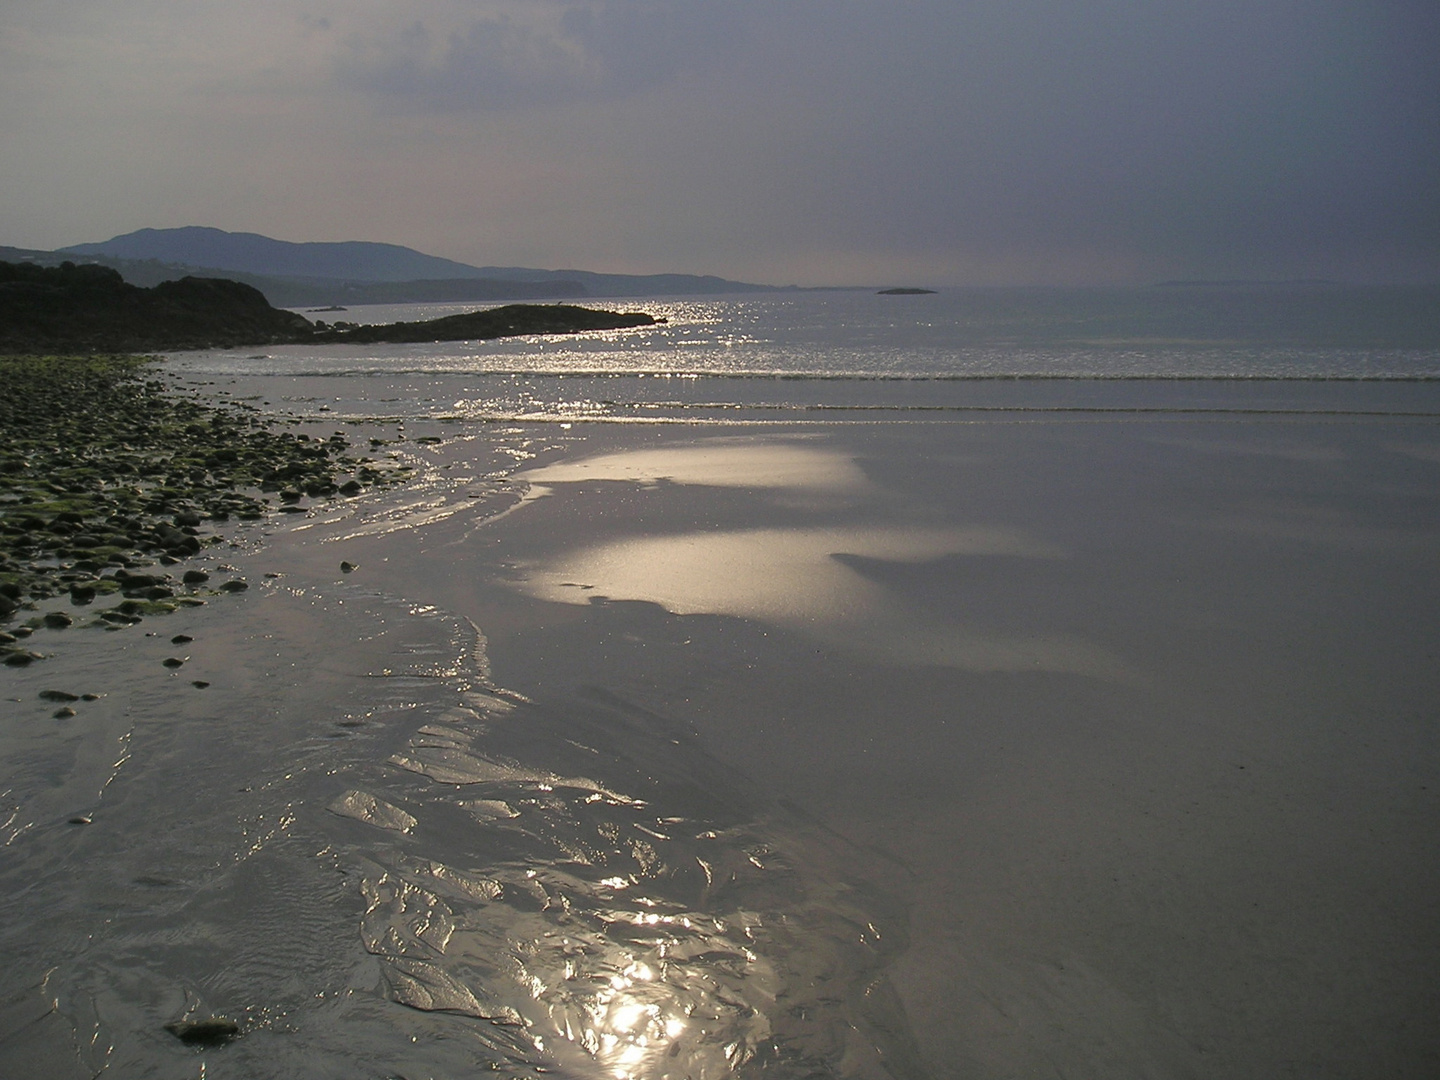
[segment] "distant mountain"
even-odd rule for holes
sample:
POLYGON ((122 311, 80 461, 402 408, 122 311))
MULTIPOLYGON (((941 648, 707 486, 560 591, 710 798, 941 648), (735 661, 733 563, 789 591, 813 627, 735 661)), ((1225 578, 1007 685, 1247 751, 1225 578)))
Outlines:
POLYGON ((171 229, 142 229, 101 243, 81 244, 61 249, 62 253, 77 256, 106 256, 139 260, 153 259, 168 263, 269 276, 391 282, 488 276, 476 268, 397 245, 365 242, 316 243, 293 243, 250 233, 232 233, 214 228, 193 226, 171 229))
POLYGON ((517 267, 477 267, 429 255, 398 245, 355 241, 334 243, 293 243, 250 233, 232 233, 208 227, 193 226, 171 229, 142 229, 104 242, 70 246, 39 260, 46 263, 58 258, 91 259, 113 267, 136 284, 150 285, 165 279, 189 275, 233 277, 258 287, 272 303, 295 306, 308 304, 542 298, 617 297, 775 291, 775 287, 732 281, 715 276, 674 274, 630 275, 517 267))

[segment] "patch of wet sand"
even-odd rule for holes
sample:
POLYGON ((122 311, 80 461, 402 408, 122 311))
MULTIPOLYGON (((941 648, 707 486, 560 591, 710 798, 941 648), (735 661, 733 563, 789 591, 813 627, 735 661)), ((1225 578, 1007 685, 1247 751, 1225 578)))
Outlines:
POLYGON ((550 494, 490 524, 456 518, 414 531, 406 557, 389 541, 349 541, 359 560, 382 565, 399 591, 456 609, 485 627, 505 683, 552 702, 603 691, 696 727, 708 748, 738 771, 856 844, 852 873, 884 883, 910 906, 913 945, 893 970, 922 1054, 934 1075, 1278 1075, 1289 1069, 1339 1075, 1425 1075, 1437 1054, 1434 820, 1440 820, 1433 619, 1437 512, 1429 424, 1280 423, 901 425, 753 435, 749 444, 834 457, 820 475, 864 471, 849 501, 794 499, 796 483, 774 484, 774 461, 747 487, 741 461, 722 486, 684 470, 700 448, 709 470, 725 447, 694 430, 593 430, 541 455, 536 473, 550 494), (1111 667, 957 662, 933 642, 948 632, 976 642, 1076 642, 1111 667), (1028 548, 975 550, 933 539, 975 529, 1024 540, 1028 548), (748 543, 764 575, 746 577, 748 543), (694 555, 737 542, 720 561, 694 555))

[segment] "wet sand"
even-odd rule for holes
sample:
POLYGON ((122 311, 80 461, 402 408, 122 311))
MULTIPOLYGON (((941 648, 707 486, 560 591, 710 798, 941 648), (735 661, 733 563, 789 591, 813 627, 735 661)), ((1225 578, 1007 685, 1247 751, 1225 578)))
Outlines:
POLYGON ((463 613, 484 628, 504 683, 554 703, 605 693, 695 727, 707 747, 761 789, 854 843, 847 872, 880 884, 909 909, 911 945, 890 971, 924 1062, 934 1076, 1426 1075, 1437 1055, 1437 715, 1437 429, 1429 422, 1119 422, 866 425, 718 434, 684 429, 586 429, 515 475, 533 486, 523 507, 480 528, 463 516, 421 530, 403 556, 389 539, 336 543, 407 595, 463 613))
MULTIPOLYGON (((145 774, 99 753, 26 810, 44 829, 125 789, 137 848, 156 782, 215 752, 212 726, 241 704, 247 739, 277 720, 247 768, 279 794, 180 815, 197 830, 188 850, 244 851, 233 822, 259 843, 245 873, 314 876, 314 889, 281 890, 281 910, 304 909, 315 976, 292 988, 276 974, 292 935, 277 926, 264 964, 235 940, 239 971, 226 982, 217 961, 157 973, 144 1008, 112 1009, 100 1030, 183 1013, 189 985, 206 1006, 227 1001, 268 1005, 312 1037, 384 1002, 346 963, 362 964, 360 900, 306 862, 306 845, 349 858, 324 806, 411 774, 380 768, 446 701, 439 668, 518 696, 533 733, 505 735, 511 760, 561 772, 561 762, 520 761, 526 747, 552 754, 571 722, 580 763, 599 740, 685 744, 683 770, 660 749, 585 774, 675 771, 767 817, 829 880, 862 886, 876 934, 897 936, 897 952, 879 948, 896 999, 862 1011, 862 1035, 888 1048, 848 1072, 916 1076, 1430 1076, 1440 1064, 1440 897, 1437 636, 1440 432, 1432 420, 1083 417, 1037 420, 1000 415, 982 422, 774 425, 759 428, 515 425, 412 448, 430 468, 412 488, 279 526, 262 547, 232 553, 258 588, 236 602, 247 618, 194 612, 213 684, 202 711, 146 688, 145 708, 173 719, 145 774), (306 1006, 315 982, 351 987, 351 1005, 306 1006), (376 608, 372 633, 336 641, 356 608, 376 608), (434 668, 428 680, 405 684, 399 654, 434 668), (481 641, 437 629, 446 613, 474 624, 481 641)), ((188 895, 146 913, 124 953, 135 963, 205 906, 188 895)), ((110 645, 109 659, 54 658, 74 683, 126 665, 110 645)), ((453 1067, 459 1018, 433 1029, 427 1068, 453 1067)), ((111 697, 107 747, 147 727, 111 697)), ((139 853, 127 878, 190 882, 194 871, 147 874, 139 853)), ((96 918, 86 908, 44 924, 81 930, 96 918)), ((161 1044, 130 1039, 126 1060, 138 1066, 161 1044)), ((237 1069, 250 1036, 207 1063, 237 1069)), ((400 1034, 373 1059, 406 1066, 400 1034)))

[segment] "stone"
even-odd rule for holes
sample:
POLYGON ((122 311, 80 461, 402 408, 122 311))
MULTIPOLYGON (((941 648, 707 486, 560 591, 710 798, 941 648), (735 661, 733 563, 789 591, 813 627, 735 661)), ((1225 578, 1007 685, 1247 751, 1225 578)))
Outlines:
POLYGON ((185 1044, 198 1046, 215 1047, 221 1046, 239 1037, 241 1033, 238 1023, 222 1016, 212 1016, 198 1021, 179 1021, 165 1025, 165 1029, 185 1044))

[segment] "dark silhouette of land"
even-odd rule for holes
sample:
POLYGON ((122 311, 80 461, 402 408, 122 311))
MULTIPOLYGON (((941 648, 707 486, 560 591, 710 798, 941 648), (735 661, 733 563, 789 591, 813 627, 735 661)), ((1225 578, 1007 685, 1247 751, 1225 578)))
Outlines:
POLYGON ((223 279, 188 277, 143 288, 125 282, 117 271, 103 266, 63 263, 57 267, 0 262, 0 353, 115 353, 317 342, 414 342, 479 339, 518 335, 616 329, 653 324, 654 318, 642 313, 618 313, 561 305, 515 305, 427 322, 361 326, 315 324, 296 313, 272 307, 260 291, 244 283, 223 279))
POLYGON ((675 274, 631 275, 507 266, 475 266, 437 257, 398 245, 356 241, 332 243, 294 243, 251 233, 233 233, 209 227, 190 226, 170 229, 143 229, 102 242, 75 245, 53 253, 0 248, 0 258, 21 259, 52 265, 62 260, 99 263, 117 269, 132 284, 148 286, 186 276, 221 277, 242 281, 259 289, 272 304, 290 306, 415 302, 561 299, 770 292, 776 287, 729 280, 711 275, 675 274))

